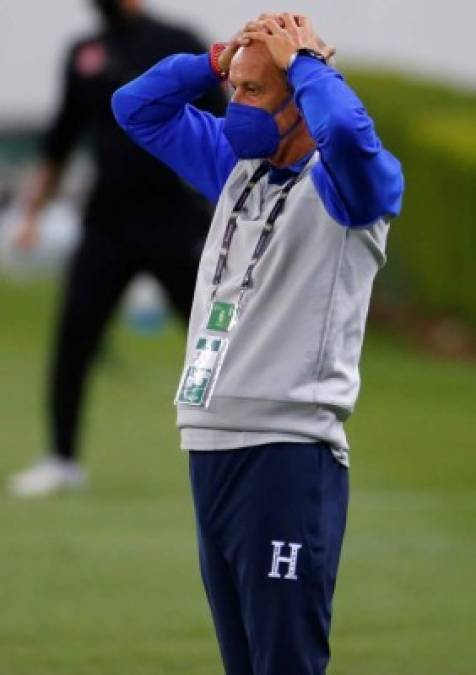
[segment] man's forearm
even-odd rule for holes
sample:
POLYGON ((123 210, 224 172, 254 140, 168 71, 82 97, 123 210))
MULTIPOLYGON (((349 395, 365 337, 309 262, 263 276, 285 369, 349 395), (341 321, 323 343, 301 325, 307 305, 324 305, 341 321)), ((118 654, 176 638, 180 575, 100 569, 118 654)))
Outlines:
POLYGON ((58 189, 62 173, 62 168, 59 164, 45 160, 36 169, 22 198, 23 207, 25 212, 25 216, 27 220, 34 220, 42 209, 50 199, 54 197, 58 189))
POLYGON ((112 104, 114 113, 120 125, 128 129, 135 125, 152 121, 156 123, 165 122, 171 119, 184 108, 186 104, 192 102, 201 96, 210 88, 217 85, 218 80, 210 67, 208 54, 199 55, 181 54, 164 59, 137 78, 121 88, 113 95, 112 104))
POLYGON ((117 121, 134 141, 174 171, 211 201, 216 201, 228 176, 237 160, 223 135, 223 120, 189 105, 211 87, 219 85, 219 79, 211 67, 208 54, 199 55, 179 54, 165 59, 138 78, 120 89, 113 95, 112 106, 117 121))
POLYGON ((359 99, 337 71, 314 59, 307 57, 296 58, 290 69, 289 75, 290 81, 295 90, 296 101, 304 116, 310 132, 315 140, 321 156, 322 163, 341 195, 348 213, 348 225, 365 225, 382 216, 398 214, 403 184, 399 162, 384 149, 375 131, 373 122, 359 99))

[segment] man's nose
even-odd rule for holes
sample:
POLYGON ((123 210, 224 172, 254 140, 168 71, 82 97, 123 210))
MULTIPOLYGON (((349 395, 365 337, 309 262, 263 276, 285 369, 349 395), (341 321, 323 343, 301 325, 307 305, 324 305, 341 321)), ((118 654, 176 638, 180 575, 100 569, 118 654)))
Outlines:
POLYGON ((235 90, 231 98, 231 102, 238 103, 242 103, 243 99, 243 95, 239 90, 235 90))

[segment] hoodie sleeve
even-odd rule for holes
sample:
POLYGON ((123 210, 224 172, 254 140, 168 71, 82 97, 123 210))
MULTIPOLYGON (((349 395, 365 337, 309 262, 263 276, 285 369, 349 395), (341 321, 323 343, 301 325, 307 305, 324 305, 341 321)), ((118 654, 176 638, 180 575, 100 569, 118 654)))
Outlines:
POLYGON ((317 190, 331 216, 343 225, 356 227, 370 225, 380 218, 396 216, 400 213, 404 183, 400 162, 384 148, 376 133, 373 122, 359 99, 337 71, 314 58, 306 56, 297 56, 288 73, 290 82, 294 88, 295 100, 304 117, 310 132, 316 142, 320 155, 320 160, 313 169, 313 179, 317 190))
POLYGON ((136 143, 161 161, 211 201, 216 202, 228 177, 236 163, 237 159, 223 133, 223 118, 218 118, 193 106, 192 102, 203 95, 209 89, 218 85, 218 80, 211 68, 208 55, 177 54, 164 59, 136 79, 116 91, 112 99, 113 112, 119 124, 136 143))

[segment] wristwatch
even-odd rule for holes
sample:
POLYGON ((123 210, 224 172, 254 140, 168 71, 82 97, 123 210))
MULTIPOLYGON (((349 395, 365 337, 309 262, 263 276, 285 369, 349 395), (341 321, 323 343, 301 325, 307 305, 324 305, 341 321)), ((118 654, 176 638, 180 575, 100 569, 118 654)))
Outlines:
POLYGON ((326 58, 321 54, 313 49, 309 48, 300 48, 292 54, 286 67, 286 71, 289 71, 295 60, 299 56, 307 56, 315 59, 321 62, 327 66, 326 58))

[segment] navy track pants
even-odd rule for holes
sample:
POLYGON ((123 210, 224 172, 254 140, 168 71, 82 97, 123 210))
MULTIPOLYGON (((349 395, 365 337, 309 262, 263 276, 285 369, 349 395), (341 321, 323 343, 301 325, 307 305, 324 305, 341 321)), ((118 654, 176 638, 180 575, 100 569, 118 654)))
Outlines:
POLYGON ((346 520, 348 497, 348 470, 337 462, 326 444, 275 443, 260 446, 224 451, 191 451, 190 456, 190 473, 195 506, 201 571, 227 675, 324 675, 329 658, 329 636, 332 600, 346 520))

